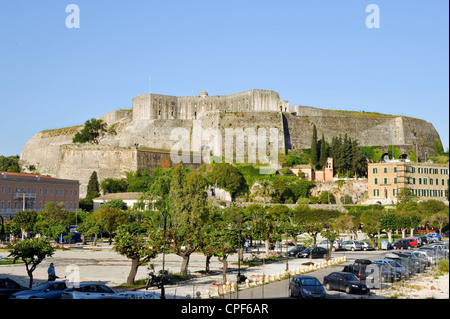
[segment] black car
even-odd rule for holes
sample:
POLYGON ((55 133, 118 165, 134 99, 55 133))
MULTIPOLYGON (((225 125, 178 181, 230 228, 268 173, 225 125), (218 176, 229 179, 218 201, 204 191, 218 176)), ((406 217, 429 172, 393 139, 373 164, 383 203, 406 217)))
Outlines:
POLYGON ((353 293, 367 294, 370 290, 366 285, 366 284, 361 282, 354 274, 346 272, 333 272, 328 275, 324 277, 324 284, 327 290, 337 290, 344 291, 348 294, 353 293))
POLYGON ((412 247, 410 242, 406 240, 402 239, 400 240, 398 240, 392 243, 392 248, 395 249, 401 249, 399 248, 407 249, 411 249, 412 247))
POLYGON ((306 247, 301 245, 299 245, 289 250, 287 254, 288 254, 288 256, 296 257, 298 253, 306 249, 306 247))
MULTIPOLYGON (((320 247, 314 247, 312 250, 312 258, 326 258, 328 254, 328 250, 324 248, 320 247)), ((299 258, 305 258, 310 257, 311 248, 306 248, 306 249, 298 253, 297 256, 299 258)))
POLYGON ((0 277, 0 298, 4 299, 5 298, 9 298, 11 294, 21 291, 25 290, 29 290, 29 288, 23 286, 11 279, 7 277, 0 277))
POLYGON ((291 281, 289 285, 290 297, 309 298, 313 298, 324 299, 326 296, 326 292, 322 285, 316 277, 310 276, 300 275, 302 276, 295 276, 291 281))

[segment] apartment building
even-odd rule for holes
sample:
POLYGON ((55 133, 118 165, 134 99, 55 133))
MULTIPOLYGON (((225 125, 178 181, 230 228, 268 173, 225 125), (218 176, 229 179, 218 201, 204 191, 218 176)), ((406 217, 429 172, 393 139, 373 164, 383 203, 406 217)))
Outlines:
POLYGON ((368 193, 370 202, 391 203, 396 203, 399 191, 404 188, 409 189, 422 200, 426 200, 433 199, 446 201, 447 197, 446 193, 449 186, 449 164, 417 163, 408 161, 396 160, 390 160, 377 163, 368 163, 368 193))
POLYGON ((78 180, 71 180, 54 178, 46 176, 34 174, 10 172, 0 171, 0 215, 9 219, 13 217, 15 213, 21 210, 42 210, 47 202, 64 203, 66 210, 74 211, 78 209, 79 201, 79 186, 80 184, 78 180))

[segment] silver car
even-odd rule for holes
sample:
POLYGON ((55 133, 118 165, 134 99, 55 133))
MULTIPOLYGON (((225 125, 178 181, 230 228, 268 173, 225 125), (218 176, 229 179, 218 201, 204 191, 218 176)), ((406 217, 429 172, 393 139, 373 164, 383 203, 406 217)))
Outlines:
POLYGON ((117 291, 103 284, 99 283, 81 283, 76 287, 71 287, 67 289, 62 292, 61 299, 128 299, 124 296, 120 296, 117 291))
POLYGON ((366 241, 361 241, 360 243, 362 247, 363 250, 365 251, 370 250, 374 250, 374 249, 371 243, 366 241))
POLYGON ((124 292, 117 293, 119 294, 117 295, 122 296, 128 299, 161 299, 156 294, 152 292, 142 291, 128 291, 124 292))
MULTIPOLYGON (((315 246, 319 247, 324 248, 328 250, 330 249, 330 241, 328 240, 324 240, 320 242, 315 246)), ((332 251, 340 250, 341 249, 341 245, 339 241, 338 240, 334 240, 333 244, 331 248, 332 251)))
POLYGON ((353 251, 358 250, 362 250, 362 246, 361 246, 360 242, 352 240, 348 241, 344 241, 342 244, 342 249, 345 250, 349 250, 353 251))

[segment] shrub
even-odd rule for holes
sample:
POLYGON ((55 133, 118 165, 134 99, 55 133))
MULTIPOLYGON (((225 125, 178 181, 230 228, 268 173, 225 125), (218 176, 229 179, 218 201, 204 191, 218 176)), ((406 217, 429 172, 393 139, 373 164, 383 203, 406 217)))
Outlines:
POLYGON ((439 262, 438 267, 441 272, 447 272, 448 274, 449 270, 449 259, 441 259, 439 262))

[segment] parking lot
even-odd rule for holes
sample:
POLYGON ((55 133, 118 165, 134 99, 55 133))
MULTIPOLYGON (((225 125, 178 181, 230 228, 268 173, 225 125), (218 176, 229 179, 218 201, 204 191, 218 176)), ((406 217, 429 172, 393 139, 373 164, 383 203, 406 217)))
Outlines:
MULTIPOLYGON (((113 252, 111 246, 104 244, 99 246, 73 247, 67 250, 57 251, 53 257, 45 260, 39 265, 34 274, 35 285, 46 281, 47 276, 46 272, 49 262, 55 263, 58 277, 64 278, 69 274, 67 270, 69 266, 78 268, 80 281, 90 281, 99 282, 120 290, 126 290, 118 285, 124 283, 129 272, 131 263, 128 259, 113 252)), ((210 267, 213 272, 207 275, 200 275, 199 272, 203 271, 205 266, 205 256, 200 253, 194 253, 191 257, 189 268, 192 274, 197 275, 194 279, 187 282, 166 286, 166 298, 171 299, 181 299, 189 297, 212 298, 251 299, 258 298, 289 298, 289 279, 276 281, 263 285, 244 289, 244 285, 240 286, 239 292, 217 296, 213 296, 217 285, 222 280, 221 263, 213 257, 210 267)), ((281 273, 288 268, 292 270, 298 270, 306 263, 311 261, 316 264, 324 262, 322 258, 313 259, 305 258, 289 258, 252 267, 240 266, 240 273, 250 279, 264 275, 273 275, 281 273)), ((367 251, 335 251, 330 254, 333 259, 341 259, 345 256, 346 262, 306 273, 315 277, 322 283, 325 276, 335 271, 342 271, 345 265, 353 264, 357 259, 376 260, 395 250, 371 250, 367 251)), ((338 291, 327 291, 327 299, 372 298, 387 298, 386 292, 394 284, 385 282, 377 289, 371 289, 371 295, 348 294, 338 291)), ((1 266, 0 272, 5 275, 25 285, 29 283, 23 263, 15 265, 1 266)), ((179 272, 181 257, 171 254, 165 256, 166 269, 174 273, 179 272)), ((229 257, 229 271, 226 279, 234 283, 239 270, 237 264, 237 254, 229 257)), ((144 266, 139 268, 136 279, 147 278, 148 269, 144 266)), ((257 252, 262 252, 262 247, 255 247, 243 256, 248 259, 257 252)), ((152 261, 157 271, 162 268, 162 255, 152 261)), ((161 291, 155 287, 148 290, 159 296, 161 291)), ((415 275, 407 282, 414 282, 419 276, 415 275)), ((7 257, 7 251, 0 251, 0 256, 7 257)), ((448 299, 448 276, 446 286, 448 299)), ((137 290, 145 291, 144 287, 137 290)), ((410 251, 419 250, 415 248, 410 251)))

